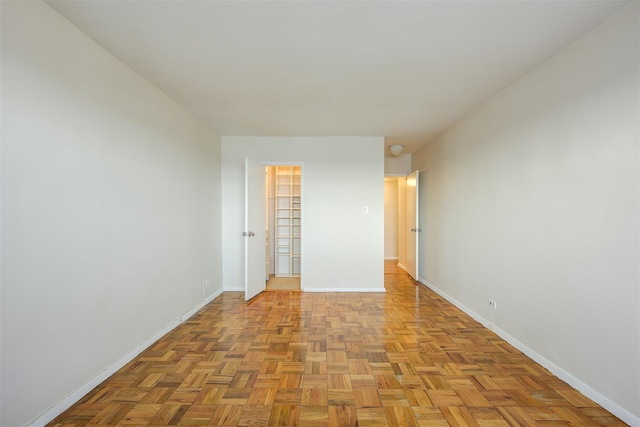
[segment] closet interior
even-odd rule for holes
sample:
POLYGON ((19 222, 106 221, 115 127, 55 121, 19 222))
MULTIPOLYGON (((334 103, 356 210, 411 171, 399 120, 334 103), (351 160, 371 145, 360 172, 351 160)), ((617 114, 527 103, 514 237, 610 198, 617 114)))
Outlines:
POLYGON ((267 224, 266 231, 267 241, 266 266, 268 274, 267 289, 279 289, 300 290, 301 262, 301 231, 302 211, 301 188, 301 167, 293 165, 267 166, 266 192, 267 196, 267 224))

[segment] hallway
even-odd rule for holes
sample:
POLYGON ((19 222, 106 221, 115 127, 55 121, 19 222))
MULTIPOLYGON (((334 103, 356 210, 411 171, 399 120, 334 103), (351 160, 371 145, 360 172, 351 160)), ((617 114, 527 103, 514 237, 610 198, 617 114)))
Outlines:
POLYGON ((310 293, 281 291, 265 292, 246 305, 242 292, 225 292, 197 314, 157 342, 49 425, 207 425, 230 426, 435 426, 626 425, 428 289, 415 283, 389 260, 385 264, 385 293, 310 293))

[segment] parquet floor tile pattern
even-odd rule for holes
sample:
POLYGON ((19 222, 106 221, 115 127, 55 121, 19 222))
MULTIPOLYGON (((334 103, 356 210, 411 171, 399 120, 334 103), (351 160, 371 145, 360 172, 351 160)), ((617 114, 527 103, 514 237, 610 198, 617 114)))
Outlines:
POLYGON ((48 425, 53 426, 165 426, 169 425, 262 426, 361 426, 614 426, 627 425, 576 391, 426 287, 417 284, 391 263, 385 263, 385 285, 388 293, 334 293, 266 292, 246 304, 242 292, 225 292, 183 324, 157 342, 48 425))

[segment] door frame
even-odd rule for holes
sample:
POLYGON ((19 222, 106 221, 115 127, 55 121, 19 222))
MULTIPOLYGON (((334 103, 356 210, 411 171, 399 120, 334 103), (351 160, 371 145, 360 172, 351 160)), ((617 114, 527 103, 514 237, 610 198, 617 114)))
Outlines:
MULTIPOLYGON (((300 191, 301 205, 300 209, 301 213, 300 226, 300 290, 304 292, 304 273, 306 256, 304 256, 305 248, 305 241, 304 237, 305 231, 305 199, 306 201, 305 192, 305 187, 304 182, 305 178, 304 169, 304 162, 298 161, 263 161, 264 167, 277 166, 296 166, 300 167, 300 191)), ((270 239, 273 234, 275 230, 270 230, 270 239)), ((265 213, 265 224, 267 219, 268 213, 265 213)), ((273 258, 271 262, 274 262, 273 258)))
POLYGON ((418 281, 425 284, 427 280, 427 212, 427 190, 428 178, 426 169, 419 170, 418 183, 418 192, 417 213, 418 219, 417 221, 419 230, 418 235, 418 251, 417 255, 420 259, 417 270, 418 270, 418 281), (422 275, 420 274, 422 269, 422 275))

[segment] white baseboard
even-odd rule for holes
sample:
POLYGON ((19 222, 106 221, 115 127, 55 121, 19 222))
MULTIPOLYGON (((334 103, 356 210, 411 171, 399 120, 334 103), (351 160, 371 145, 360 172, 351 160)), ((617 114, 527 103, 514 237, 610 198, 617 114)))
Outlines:
POLYGON ((403 270, 408 273, 407 267, 406 267, 402 264, 399 262, 398 262, 397 266, 403 270))
POLYGON ((301 289, 305 292, 323 292, 325 293, 332 292, 386 292, 386 290, 383 286, 382 288, 309 288, 301 289))
MULTIPOLYGON (((386 290, 383 286, 382 288, 301 288, 300 290, 304 292, 386 292, 386 290)), ((225 288, 223 292, 239 291, 244 292, 244 288, 225 288)))
POLYGON ((132 360, 158 340, 194 315, 207 304, 223 293, 221 289, 209 296, 196 306, 172 321, 166 326, 152 336, 148 338, 118 360, 57 403, 35 419, 26 425, 38 427, 44 426, 73 405, 88 393, 132 360))
POLYGON ((384 260, 398 260, 398 257, 385 257, 384 260))
POLYGON ((504 331, 492 324, 486 319, 426 280, 420 279, 420 283, 432 290, 452 304, 495 333, 514 347, 547 369, 559 378, 628 424, 633 427, 640 427, 640 418, 617 404, 595 390, 571 374, 547 359, 504 331))

